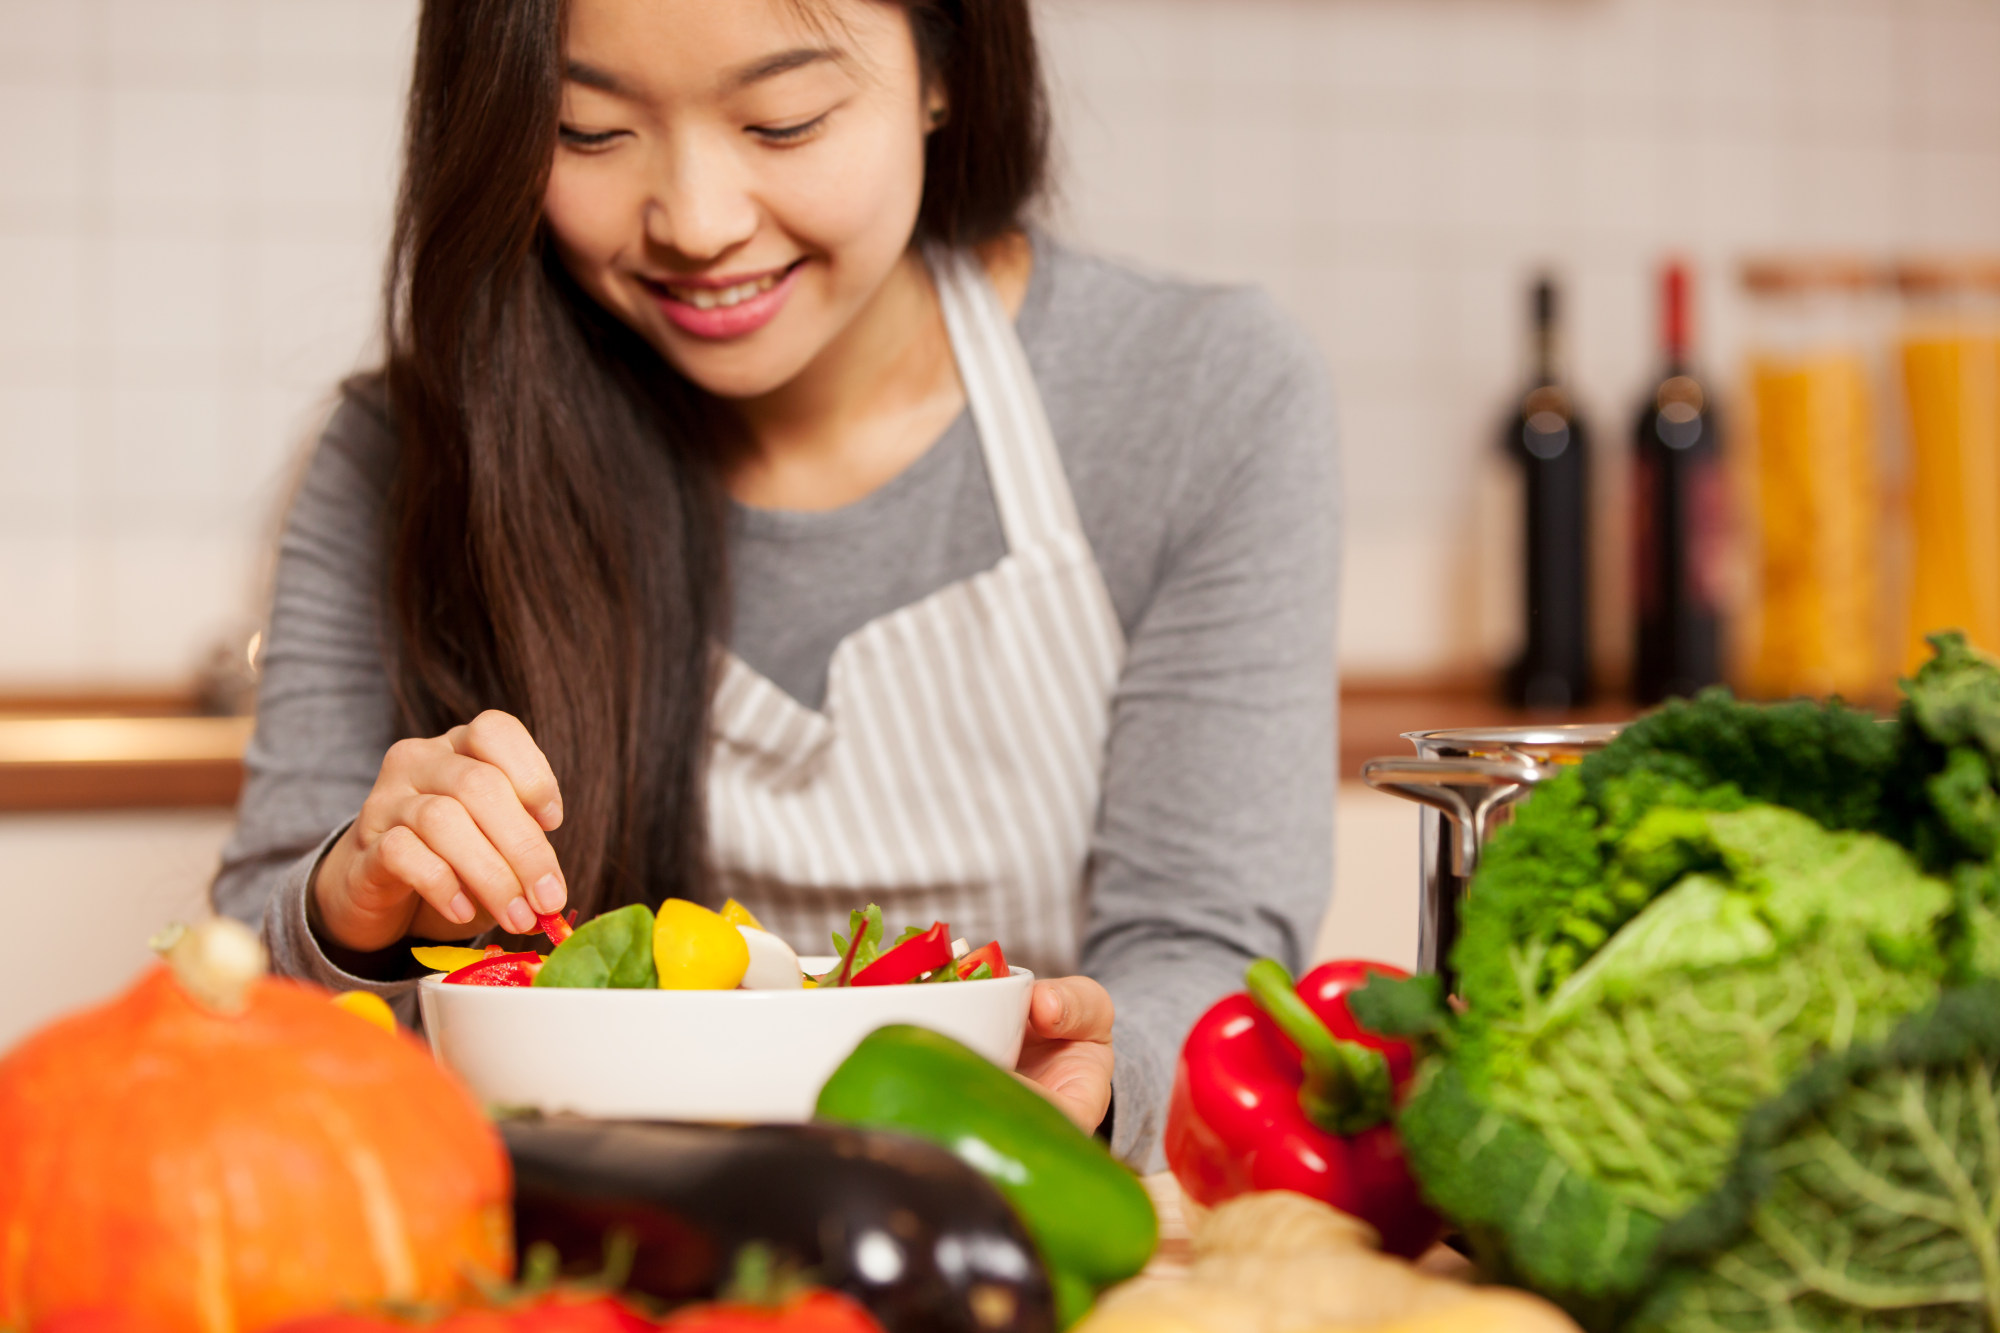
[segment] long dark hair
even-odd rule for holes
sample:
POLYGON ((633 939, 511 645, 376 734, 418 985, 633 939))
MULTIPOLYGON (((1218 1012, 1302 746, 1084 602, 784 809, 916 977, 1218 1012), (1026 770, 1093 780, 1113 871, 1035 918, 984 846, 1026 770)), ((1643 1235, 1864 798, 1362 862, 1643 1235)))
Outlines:
MULTIPOLYGON (((425 0, 421 14, 386 300, 386 391, 400 446, 387 526, 389 637, 401 726, 410 734, 435 735, 489 707, 516 713, 549 758, 563 790, 566 822, 555 838, 575 903, 586 915, 628 902, 704 894, 706 841, 702 797, 713 645, 726 631, 725 509, 717 473, 732 419, 575 285, 545 239, 540 208, 558 133, 565 0, 425 0)), ((950 112, 930 136, 916 240, 972 246, 1014 228, 1045 180, 1046 110, 1027 0, 906 0, 924 74, 942 86, 950 112)))

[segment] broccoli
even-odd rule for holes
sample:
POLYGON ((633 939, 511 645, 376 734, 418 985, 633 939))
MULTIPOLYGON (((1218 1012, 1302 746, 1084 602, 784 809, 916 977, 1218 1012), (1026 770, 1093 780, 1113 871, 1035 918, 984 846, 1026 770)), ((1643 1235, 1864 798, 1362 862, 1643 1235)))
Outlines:
MULTIPOLYGON (((1834 1225, 1826 1153, 1849 1150, 1874 1173, 1906 1170, 1913 1147, 1883 1148, 1870 1117, 1923 1080, 1895 1062, 1917 1014, 1962 1012, 1961 997, 2000 972, 2000 666, 1945 635, 1891 722, 1836 704, 1748 705, 1716 690, 1638 721, 1603 751, 1542 785, 1492 841, 1473 884, 1454 957, 1463 1009, 1446 1008, 1433 980, 1374 984, 1352 998, 1358 1018, 1386 1030, 1425 1034, 1432 1052, 1398 1122, 1407 1153, 1432 1202, 1469 1237, 1489 1271, 1552 1296, 1592 1329, 1644 1326, 1650 1333, 1795 1326, 1765 1317, 1781 1291, 1820 1299, 1824 1317, 1799 1328, 1956 1326, 1860 1319, 1857 1303, 1879 1296, 1866 1274, 1918 1221, 1884 1222, 1867 1236, 1834 1225), (1824 1084, 1811 1121, 1779 1113, 1824 1084)), ((1991 1152, 1968 1189, 1989 1220, 1984 1248, 1926 1239, 1940 1266, 1994 1262, 1935 1288, 1960 1293, 1977 1288, 1973 1317, 1999 1299, 2000 1135, 1965 1107, 1994 1103, 1995 1061, 1955 1065, 1954 1140, 1991 1152)))

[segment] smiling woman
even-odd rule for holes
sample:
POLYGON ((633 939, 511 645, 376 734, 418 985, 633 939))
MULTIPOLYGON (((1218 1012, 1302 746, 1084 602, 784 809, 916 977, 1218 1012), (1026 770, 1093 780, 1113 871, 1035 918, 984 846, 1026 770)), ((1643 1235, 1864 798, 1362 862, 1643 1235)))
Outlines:
POLYGON ((1331 828, 1334 573, 1330 409, 1318 358, 1260 296, 1133 273, 1073 252, 1025 221, 1043 182, 1047 127, 1027 0, 424 0, 409 114, 408 156, 389 276, 385 369, 350 383, 286 526, 240 825, 214 892, 219 908, 261 923, 278 967, 341 987, 376 989, 412 1017, 409 942, 531 932, 537 912, 736 897, 803 951, 816 951, 858 901, 994 939, 1039 975, 1019 1068, 1081 1124, 1099 1126, 1116 1091, 1115 1146, 1135 1161, 1150 1155, 1181 1034, 1258 954, 1296 964, 1327 896, 1331 828))

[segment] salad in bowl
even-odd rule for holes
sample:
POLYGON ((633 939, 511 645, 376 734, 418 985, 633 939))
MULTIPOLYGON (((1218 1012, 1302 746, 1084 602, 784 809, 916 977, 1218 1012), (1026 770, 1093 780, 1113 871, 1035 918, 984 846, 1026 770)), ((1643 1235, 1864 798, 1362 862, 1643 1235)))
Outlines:
POLYGON ((832 935, 833 954, 801 956, 733 901, 719 911, 671 898, 654 911, 640 904, 620 908, 578 925, 552 915, 540 919, 555 948, 546 954, 489 949, 421 947, 415 957, 434 972, 417 988, 425 1029, 435 1053, 489 1105, 614 1118, 746 1123, 808 1120, 822 1083, 867 1034, 890 1024, 911 1023, 951 1036, 1003 1068, 1012 1068, 1021 1050, 1034 978, 1030 971, 1010 965, 997 941, 971 948, 942 921, 890 934, 876 905, 851 913, 848 932, 832 935))

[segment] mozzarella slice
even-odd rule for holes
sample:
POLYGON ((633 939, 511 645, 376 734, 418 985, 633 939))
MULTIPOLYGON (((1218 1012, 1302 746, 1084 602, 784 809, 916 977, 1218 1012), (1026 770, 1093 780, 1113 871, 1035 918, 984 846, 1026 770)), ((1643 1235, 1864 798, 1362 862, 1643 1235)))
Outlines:
POLYGON ((748 947, 750 959, 748 968, 739 986, 745 989, 802 989, 803 979, 798 955, 783 940, 768 932, 751 926, 737 925, 748 947))

